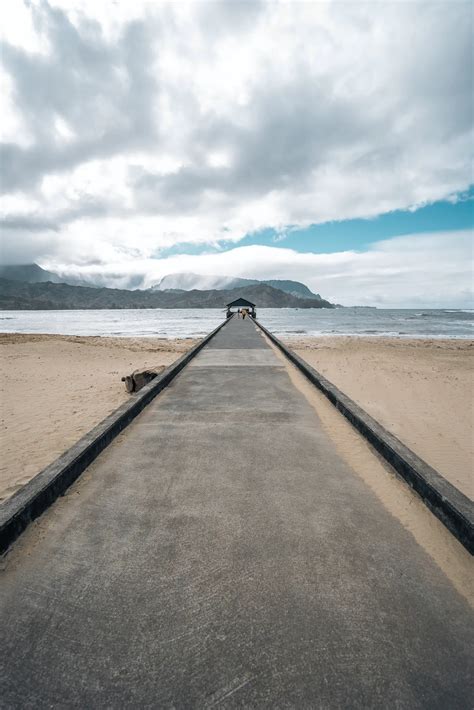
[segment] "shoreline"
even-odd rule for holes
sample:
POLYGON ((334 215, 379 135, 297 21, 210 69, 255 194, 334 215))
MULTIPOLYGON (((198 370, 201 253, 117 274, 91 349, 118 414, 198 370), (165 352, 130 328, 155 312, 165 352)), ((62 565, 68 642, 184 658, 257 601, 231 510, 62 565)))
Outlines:
MULTIPOLYGON (((120 378, 134 370, 162 365, 168 366, 201 338, 181 338, 109 336, 82 336, 10 332, 0 334, 0 435, 3 458, 0 468, 0 501, 11 495, 129 397, 120 378)), ((474 393, 474 341, 463 338, 423 338, 364 336, 315 336, 296 335, 280 338, 301 357, 349 396, 462 492, 473 498, 472 464, 474 459, 474 412, 471 400, 474 393)))
POLYGON ((315 339, 322 339, 357 338, 370 340, 379 338, 389 340, 398 340, 403 341, 407 340, 442 341, 455 341, 474 342, 472 336, 462 335, 453 335, 449 336, 443 335, 435 335, 400 333, 381 333, 377 332, 369 333, 309 333, 306 331, 283 331, 272 331, 277 338, 286 342, 291 340, 304 338, 315 339))

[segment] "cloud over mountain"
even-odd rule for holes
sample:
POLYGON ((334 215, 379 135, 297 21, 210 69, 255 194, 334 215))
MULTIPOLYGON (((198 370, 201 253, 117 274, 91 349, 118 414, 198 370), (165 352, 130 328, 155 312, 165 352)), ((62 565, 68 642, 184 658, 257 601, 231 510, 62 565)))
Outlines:
MULTIPOLYGON (((183 254, 163 259, 135 259, 128 263, 114 262, 105 267, 100 263, 81 266, 71 265, 59 268, 62 275, 120 288, 150 288, 168 274, 193 273, 202 275, 202 282, 196 286, 202 288, 212 287, 206 277, 216 275, 264 279, 283 279, 303 281, 314 293, 321 293, 327 300, 345 305, 375 305, 381 307, 472 307, 472 234, 466 230, 462 231, 406 236, 379 242, 362 252, 350 251, 325 254, 301 253, 286 248, 255 245, 235 248, 225 251, 195 255, 183 254)), ((52 262, 53 270, 59 267, 52 262)))
POLYGON ((470 60, 471 8, 469 3, 208 2, 188 3, 116 3, 112 12, 107 4, 61 0, 23 3, 17 0, 4 21, 2 48, 4 95, 1 158, 3 260, 52 262, 65 265, 122 264, 159 257, 160 250, 182 242, 200 244, 236 243, 248 233, 269 227, 276 229, 378 214, 444 198, 466 188, 471 178, 472 117, 470 60))

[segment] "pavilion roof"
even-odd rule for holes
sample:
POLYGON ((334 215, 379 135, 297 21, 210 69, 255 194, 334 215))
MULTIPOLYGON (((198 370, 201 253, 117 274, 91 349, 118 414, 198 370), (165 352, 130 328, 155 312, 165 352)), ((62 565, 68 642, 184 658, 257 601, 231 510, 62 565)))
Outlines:
POLYGON ((228 304, 227 303, 227 308, 234 307, 248 307, 255 308, 255 304, 243 298, 239 298, 228 304))

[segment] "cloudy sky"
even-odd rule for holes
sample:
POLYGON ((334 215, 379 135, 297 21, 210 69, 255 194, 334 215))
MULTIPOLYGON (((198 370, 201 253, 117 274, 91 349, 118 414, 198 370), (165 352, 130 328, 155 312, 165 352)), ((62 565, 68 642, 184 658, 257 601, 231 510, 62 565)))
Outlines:
POLYGON ((356 2, 204 1, 166 3, 111 0, 3 0, 1 27, 1 170, 2 262, 7 263, 40 263, 43 267, 126 288, 132 277, 146 287, 165 274, 181 272, 301 280, 327 298, 344 304, 471 307, 473 178, 472 173, 472 4, 463 1, 413 2, 409 0, 356 2))

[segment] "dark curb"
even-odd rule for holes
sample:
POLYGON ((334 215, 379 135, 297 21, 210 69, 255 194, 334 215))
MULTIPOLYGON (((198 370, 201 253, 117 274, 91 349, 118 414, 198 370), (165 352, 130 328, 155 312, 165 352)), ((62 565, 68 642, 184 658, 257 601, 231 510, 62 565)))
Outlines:
POLYGON ((474 554, 474 504, 462 493, 369 415, 365 411, 281 342, 259 322, 254 321, 265 334, 304 375, 313 384, 320 390, 418 494, 429 508, 472 555, 474 554))
POLYGON ((159 375, 101 422, 64 453, 27 483, 10 498, 0 505, 0 554, 4 553, 32 521, 41 515, 80 475, 112 441, 175 377, 215 335, 229 320, 225 320, 212 332, 167 368, 159 375))

